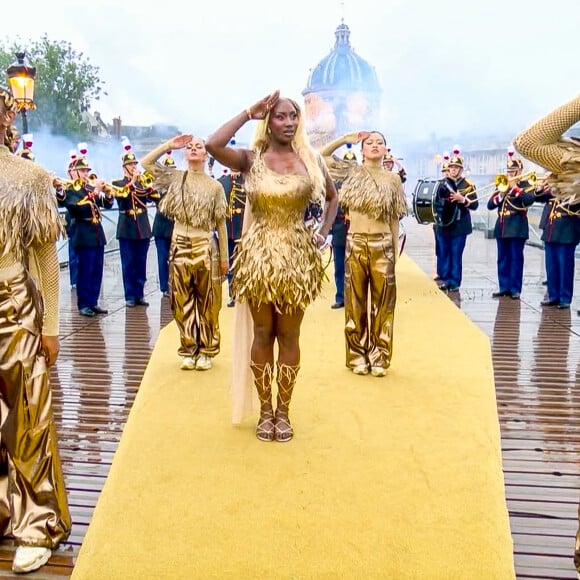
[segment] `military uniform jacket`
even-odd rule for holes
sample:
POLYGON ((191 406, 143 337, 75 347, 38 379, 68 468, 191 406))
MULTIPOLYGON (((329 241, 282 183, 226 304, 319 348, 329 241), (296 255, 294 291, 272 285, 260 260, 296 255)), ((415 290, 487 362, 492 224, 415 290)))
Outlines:
POLYGON ((243 219, 246 199, 246 194, 243 185, 243 177, 239 176, 234 179, 231 175, 224 175, 218 179, 224 190, 227 203, 227 208, 226 226, 228 234, 228 239, 233 240, 238 240, 242 234, 243 219))
MULTIPOLYGON (((171 239, 173 230, 174 222, 169 218, 162 213, 157 209, 154 219, 153 223, 152 232, 153 237, 158 238, 162 238, 171 239)), ((155 201, 157 208, 159 203, 159 202, 164 196, 166 192, 159 192, 159 199, 155 201)))
POLYGON ((456 213, 455 218, 450 223, 437 226, 437 232, 442 235, 451 237, 463 235, 468 235, 472 233, 472 225, 470 213, 478 208, 479 203, 475 186, 472 182, 462 177, 460 177, 456 182, 458 193, 466 197, 468 201, 467 205, 453 202, 445 202, 456 206, 456 213))
POLYGON ((75 224, 71 239, 72 247, 97 247, 106 245, 106 239, 102 224, 102 218, 100 208, 105 208, 110 209, 113 205, 113 198, 99 194, 93 197, 93 193, 84 187, 77 191, 72 187, 65 190, 64 194, 64 198, 61 203, 68 211, 75 224))
POLYGON ((119 211, 119 215, 116 234, 116 239, 148 239, 152 237, 151 227, 147 210, 147 202, 158 200, 160 196, 154 188, 140 188, 135 186, 129 185, 130 179, 126 178, 113 181, 112 185, 122 188, 128 186, 130 190, 129 196, 116 198, 119 211))
POLYGON ((494 231, 494 237, 500 239, 510 238, 529 239, 529 229, 527 213, 527 208, 533 204, 535 197, 533 192, 526 192, 525 189, 530 187, 530 183, 525 182, 518 182, 516 186, 525 191, 517 193, 511 188, 505 194, 497 191, 489 199, 487 205, 488 210, 498 209, 498 217, 495 224, 494 231))
POLYGON ((549 192, 536 197, 536 201, 547 203, 544 209, 546 216, 541 239, 546 242, 577 245, 580 241, 580 203, 572 204, 560 204, 549 192))

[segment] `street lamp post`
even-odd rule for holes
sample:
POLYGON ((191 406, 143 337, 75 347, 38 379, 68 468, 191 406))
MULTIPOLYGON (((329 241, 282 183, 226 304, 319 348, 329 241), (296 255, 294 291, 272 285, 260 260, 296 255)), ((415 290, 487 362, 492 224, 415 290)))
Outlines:
POLYGON ((9 86, 13 96, 17 104, 19 111, 22 115, 23 134, 28 133, 28 128, 27 111, 35 109, 34 98, 34 89, 36 73, 36 68, 31 66, 28 62, 24 52, 16 52, 17 61, 11 64, 6 71, 9 86))

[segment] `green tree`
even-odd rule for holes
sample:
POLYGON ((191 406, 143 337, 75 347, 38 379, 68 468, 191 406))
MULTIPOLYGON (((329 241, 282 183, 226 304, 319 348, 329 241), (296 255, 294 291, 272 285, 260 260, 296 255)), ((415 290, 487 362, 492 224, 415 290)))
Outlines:
MULTIPOLYGON (((82 114, 93 101, 99 100, 100 96, 106 94, 103 90, 104 83, 99 77, 99 68, 91 64, 84 54, 75 50, 69 41, 52 41, 45 35, 39 39, 25 43, 19 40, 8 42, 0 42, 0 65, 3 71, 16 59, 16 52, 24 51, 30 64, 36 67, 36 78, 34 99, 37 109, 28 113, 29 125, 31 131, 42 126, 49 128, 53 134, 63 135, 73 138, 87 137, 90 130, 87 124, 83 121, 82 114)), ((7 85, 6 76, 1 84, 7 85)))

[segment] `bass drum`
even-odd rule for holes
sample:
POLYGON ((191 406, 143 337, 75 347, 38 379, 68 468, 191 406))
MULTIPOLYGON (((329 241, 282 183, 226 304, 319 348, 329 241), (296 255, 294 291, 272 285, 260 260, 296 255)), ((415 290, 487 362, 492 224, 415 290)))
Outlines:
POLYGON ((413 214, 419 224, 434 224, 441 225, 443 221, 446 223, 453 220, 453 215, 455 212, 455 204, 445 202, 449 197, 450 192, 458 190, 454 180, 448 179, 420 179, 418 182, 412 195, 412 204, 413 214))

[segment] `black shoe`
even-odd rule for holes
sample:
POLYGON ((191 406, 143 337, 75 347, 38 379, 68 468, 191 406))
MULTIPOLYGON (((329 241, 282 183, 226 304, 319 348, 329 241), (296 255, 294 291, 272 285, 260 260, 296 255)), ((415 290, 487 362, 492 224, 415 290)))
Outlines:
POLYGON ((558 309, 570 309, 570 304, 568 303, 560 302, 557 306, 558 309))
POLYGON ((344 307, 344 302, 337 302, 333 304, 332 304, 330 308, 333 309, 345 308, 344 307))
POLYGON ((501 297, 510 296, 510 292, 508 291, 499 291, 497 292, 493 292, 492 295, 493 298, 497 298, 501 297))
POLYGON ((440 290, 442 290, 444 291, 448 289, 448 285, 445 283, 443 283, 438 286, 440 290))
POLYGON ((438 282, 442 280, 439 276, 436 276, 436 277, 432 279, 436 282, 438 282))
POLYGON ((95 312, 89 307, 84 307, 86 308, 79 309, 79 314, 83 316, 91 317, 95 316, 95 312))
POLYGON ((541 284, 545 286, 547 286, 547 280, 543 280, 541 284))
POLYGON ((135 305, 142 306, 149 306, 149 302, 146 301, 142 298, 134 300, 135 304, 135 305))
POLYGON ((127 300, 125 303, 126 306, 131 308, 136 306, 136 304, 135 300, 127 300))
POLYGON ((544 300, 542 301, 541 301, 540 305, 546 307, 559 305, 559 301, 555 300, 544 300))
POLYGON ((235 306, 235 299, 230 299, 228 303, 227 302, 227 307, 229 307, 230 308, 235 306))
POLYGON ((455 286, 448 286, 447 289, 448 292, 453 293, 457 292, 459 291, 459 287, 455 286))
POLYGON ((170 295, 169 291, 164 291, 163 290, 162 295, 165 298, 169 298, 170 296, 170 295))
POLYGON ((520 298, 520 293, 518 292, 511 292, 513 293, 509 293, 510 298, 514 300, 519 300, 520 298))
POLYGON ((91 309, 95 314, 102 314, 100 315, 108 314, 108 310, 101 308, 98 306, 92 306, 91 309))

